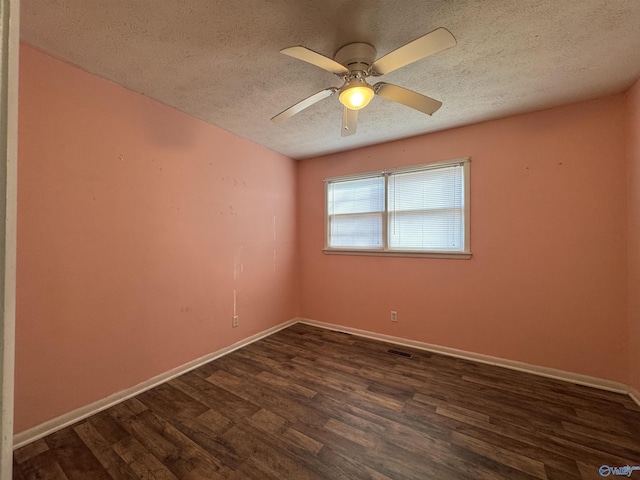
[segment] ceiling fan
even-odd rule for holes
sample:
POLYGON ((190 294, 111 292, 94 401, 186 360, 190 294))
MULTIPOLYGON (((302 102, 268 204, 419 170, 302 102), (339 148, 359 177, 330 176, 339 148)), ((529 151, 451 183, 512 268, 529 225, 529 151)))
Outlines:
POLYGON ((441 102, 416 92, 385 82, 380 82, 370 85, 366 79, 383 75, 421 59, 457 45, 456 40, 446 28, 439 28, 406 44, 376 60, 376 49, 367 43, 352 43, 344 46, 338 50, 332 59, 302 46, 295 46, 283 49, 281 53, 301 60, 335 74, 343 80, 343 86, 326 88, 297 103, 270 119, 275 123, 280 122, 332 95, 339 92, 339 100, 343 105, 342 136, 348 136, 356 133, 358 110, 366 106, 375 94, 430 115, 441 107, 441 102))

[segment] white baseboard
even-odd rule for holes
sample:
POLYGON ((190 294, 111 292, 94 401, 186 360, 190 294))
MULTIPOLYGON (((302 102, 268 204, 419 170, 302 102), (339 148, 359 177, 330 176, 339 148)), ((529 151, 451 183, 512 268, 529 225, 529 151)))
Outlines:
POLYGON ((440 346, 383 334, 302 318, 297 318, 298 322, 318 327, 391 343, 449 356, 524 372, 581 385, 614 392, 628 394, 640 405, 640 395, 637 391, 635 399, 630 392, 630 387, 621 383, 581 374, 506 359, 447 347, 440 346))
POLYGON ((139 384, 43 423, 37 426, 14 435, 14 450, 68 426, 192 370, 200 366, 275 333, 296 323, 301 323, 363 337, 449 356, 511 369, 581 385, 629 395, 640 407, 640 393, 626 385, 621 383, 566 371, 500 358, 393 336, 302 318, 295 318, 251 336, 233 344, 157 376, 139 384))
POLYGON ((13 438, 13 446, 14 450, 86 418, 110 407, 181 375, 197 368, 202 365, 266 337, 295 323, 299 320, 293 319, 265 330, 217 351, 182 365, 139 384, 67 413, 24 431, 15 434, 13 438))

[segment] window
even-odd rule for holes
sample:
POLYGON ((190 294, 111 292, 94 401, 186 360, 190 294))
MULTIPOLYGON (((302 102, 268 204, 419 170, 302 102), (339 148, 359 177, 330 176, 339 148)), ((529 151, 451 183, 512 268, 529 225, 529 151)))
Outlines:
POLYGON ((326 198, 326 228, 325 253, 412 255, 464 258, 470 258, 469 225, 469 178, 470 160, 466 158, 442 163, 387 170, 325 180, 326 198))

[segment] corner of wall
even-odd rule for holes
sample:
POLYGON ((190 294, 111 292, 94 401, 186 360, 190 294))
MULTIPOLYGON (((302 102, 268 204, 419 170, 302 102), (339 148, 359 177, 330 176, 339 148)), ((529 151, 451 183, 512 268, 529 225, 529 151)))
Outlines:
POLYGON ((626 134, 626 144, 628 189, 627 202, 627 253, 628 257, 627 270, 627 306, 628 336, 629 340, 628 353, 629 384, 632 390, 640 391, 640 250, 638 246, 640 242, 640 78, 625 94, 627 111, 626 134))
POLYGON ((301 278, 301 263, 302 253, 300 244, 301 234, 300 209, 300 204, 299 199, 301 198, 300 191, 300 172, 301 160, 294 160, 295 165, 294 169, 295 173, 294 179, 295 183, 294 190, 295 199, 294 197, 295 207, 294 217, 295 223, 295 271, 294 273, 296 289, 295 294, 295 311, 296 317, 300 316, 301 310, 301 297, 302 293, 301 278))

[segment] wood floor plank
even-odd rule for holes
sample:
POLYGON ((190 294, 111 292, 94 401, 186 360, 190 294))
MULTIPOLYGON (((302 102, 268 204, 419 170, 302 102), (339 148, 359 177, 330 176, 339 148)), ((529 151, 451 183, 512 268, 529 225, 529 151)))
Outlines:
POLYGON ((87 422, 83 422, 73 428, 74 430, 91 451, 111 477, 116 480, 135 480, 138 478, 135 474, 115 451, 111 448, 111 444, 97 431, 93 427, 91 423, 87 422))
POLYGON ((108 411, 103 411, 89 417, 87 421, 96 431, 101 436, 111 445, 130 435, 127 431, 123 429, 116 419, 110 413, 114 412, 116 408, 113 408, 108 411))
POLYGON ((186 435, 178 428, 174 426, 169 422, 160 417, 150 414, 150 418, 140 418, 139 422, 147 426, 147 430, 152 429, 177 450, 169 457, 163 457, 163 463, 171 467, 172 471, 180 478, 200 478, 212 480, 224 479, 229 476, 230 468, 214 456, 209 454, 203 447, 186 435))
POLYGON ((613 447, 619 453, 626 453, 629 457, 640 458, 640 445, 636 439, 616 434, 609 433, 608 431, 604 432, 600 429, 590 427, 586 427, 573 422, 562 421, 562 426, 564 431, 592 438, 597 442, 607 443, 613 447))
POLYGON ((57 462, 69 480, 107 480, 111 478, 110 476, 87 446, 71 427, 51 434, 45 438, 45 440, 57 462))
POLYGON ((238 394, 221 387, 202 378, 196 374, 186 374, 171 381, 171 385, 192 397, 210 409, 217 411, 231 420, 245 418, 254 414, 261 408, 259 406, 243 398, 238 394))
POLYGON ((489 443, 483 440, 457 432, 452 432, 452 441, 458 445, 468 448, 476 453, 499 462, 540 479, 545 480, 546 476, 544 465, 541 461, 514 452, 509 449, 489 443))
POLYGON ((314 454, 317 454, 323 446, 320 442, 318 442, 293 428, 288 428, 283 434, 283 439, 291 445, 291 447, 297 447, 314 454))
POLYGON ((297 463, 285 455, 277 448, 263 442, 255 436, 248 434, 238 427, 234 427, 223 435, 243 457, 247 458, 246 463, 240 468, 246 472, 260 472, 260 477, 276 480, 285 479, 316 480, 320 478, 312 472, 304 465, 297 463))
POLYGON ((29 459, 29 460, 20 464, 16 462, 13 476, 14 480, 22 478, 26 480, 70 480, 67 476, 51 451, 47 451, 29 459))
POLYGON ((493 480, 566 480, 600 478, 599 466, 640 465, 640 410, 629 397, 483 364, 322 329, 298 323, 21 448, 14 452, 14 480, 137 479, 183 480, 422 480, 431 478, 493 480), (390 347, 411 353, 411 359, 387 353, 390 347))
POLYGON ((458 433, 480 438, 484 441, 496 446, 501 447, 516 453, 531 457, 536 457, 546 465, 574 476, 577 472, 577 467, 574 461, 568 456, 563 454, 567 451, 560 449, 550 449, 540 444, 540 438, 535 435, 535 433, 519 430, 512 427, 507 429, 497 425, 476 420, 471 424, 468 419, 458 426, 452 424, 452 430, 458 433))
POLYGON ((243 431, 254 439, 259 440, 268 445, 272 445, 296 463, 305 466, 308 470, 321 478, 334 479, 342 478, 349 479, 360 478, 351 472, 344 472, 344 465, 329 464, 321 461, 317 454, 325 448, 322 444, 299 432, 291 427, 282 435, 264 430, 258 430, 249 423, 241 426, 243 431), (292 438, 304 440, 305 444, 301 445, 297 442, 291 441, 292 438), (287 436, 287 432, 291 433, 296 432, 295 437, 287 436))
POLYGON ((233 471, 239 468, 244 461, 224 438, 223 434, 236 424, 231 424, 230 427, 222 430, 211 429, 206 423, 206 417, 201 417, 196 419, 184 419, 174 424, 175 428, 192 441, 198 445, 216 462, 218 462, 233 471))
POLYGON ((371 436, 364 431, 352 426, 331 418, 327 422, 324 426, 324 429, 336 434, 358 444, 367 449, 372 449, 379 448, 379 444, 376 440, 376 438, 371 436))
POLYGON ((178 478, 161 461, 149 452, 133 437, 127 437, 112 446, 115 451, 126 463, 137 476, 142 479, 173 480, 178 478))
POLYGON ((49 450, 49 446, 47 444, 43 439, 39 439, 27 445, 20 449, 16 450, 14 457, 18 463, 22 463, 40 454, 49 450))
POLYGON ((277 435, 281 435, 287 428, 287 421, 282 417, 264 409, 262 409, 248 419, 248 423, 260 430, 277 435))

